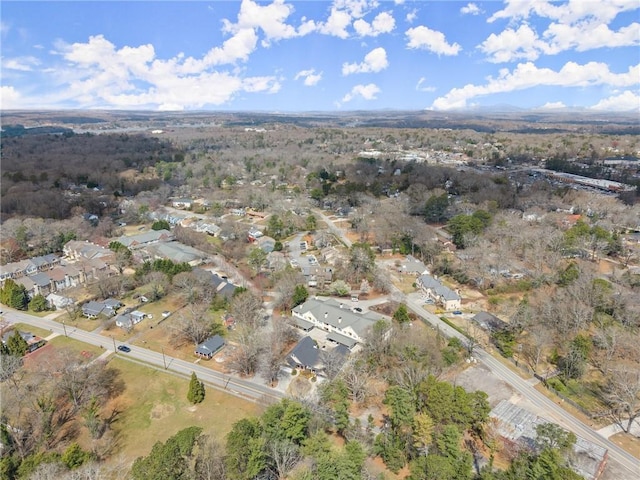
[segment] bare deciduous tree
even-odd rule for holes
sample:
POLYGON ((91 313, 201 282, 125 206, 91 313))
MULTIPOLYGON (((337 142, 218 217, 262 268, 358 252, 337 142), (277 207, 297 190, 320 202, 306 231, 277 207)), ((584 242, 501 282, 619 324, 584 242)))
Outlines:
POLYGON ((231 302, 230 311, 238 325, 241 325, 254 330, 259 327, 260 319, 260 310, 262 306, 261 300, 251 292, 247 290, 234 296, 231 302))
POLYGON ((640 371, 636 368, 620 367, 609 372, 608 378, 608 382, 605 388, 606 394, 606 400, 611 408, 610 415, 614 422, 621 427, 623 431, 629 432, 634 422, 640 415, 640 371))

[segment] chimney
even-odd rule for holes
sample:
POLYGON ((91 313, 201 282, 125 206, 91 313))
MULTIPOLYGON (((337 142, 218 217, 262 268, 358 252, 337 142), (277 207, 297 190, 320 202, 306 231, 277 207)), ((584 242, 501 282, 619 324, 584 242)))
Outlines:
POLYGON ((328 312, 325 312, 324 316, 325 320, 328 316, 328 312))
POLYGON ((340 325, 342 321, 342 317, 338 317, 338 322, 340 325))

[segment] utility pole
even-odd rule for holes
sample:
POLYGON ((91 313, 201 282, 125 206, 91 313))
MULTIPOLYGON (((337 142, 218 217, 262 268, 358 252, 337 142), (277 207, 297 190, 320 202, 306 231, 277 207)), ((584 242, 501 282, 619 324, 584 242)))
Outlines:
POLYGON ((66 325, 63 319, 62 323, 65 336, 67 336, 68 337, 66 329, 66 325))
POLYGON ((115 340, 113 336, 111 336, 113 343, 114 352, 118 353, 117 352, 117 350, 115 340))
POLYGON ((167 368, 166 359, 165 357, 164 348, 162 348, 163 363, 164 365, 165 371, 167 368))

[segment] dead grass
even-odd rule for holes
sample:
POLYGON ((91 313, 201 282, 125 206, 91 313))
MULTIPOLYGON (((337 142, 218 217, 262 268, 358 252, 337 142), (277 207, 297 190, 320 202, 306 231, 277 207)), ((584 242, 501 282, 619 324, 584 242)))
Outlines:
POLYGON ((120 412, 113 426, 116 434, 118 448, 112 457, 123 456, 131 462, 140 456, 147 455, 155 442, 165 440, 182 429, 193 425, 203 427, 203 433, 222 440, 235 422, 243 418, 261 414, 261 406, 207 387, 205 402, 195 406, 187 402, 188 380, 177 377, 127 361, 115 358, 108 364, 120 371, 120 378, 126 386, 124 392, 118 397, 112 400, 106 408, 109 412, 114 409, 120 412))
POLYGON ((640 438, 639 438, 627 433, 621 432, 609 437, 609 440, 621 447, 636 458, 640 458, 640 438))

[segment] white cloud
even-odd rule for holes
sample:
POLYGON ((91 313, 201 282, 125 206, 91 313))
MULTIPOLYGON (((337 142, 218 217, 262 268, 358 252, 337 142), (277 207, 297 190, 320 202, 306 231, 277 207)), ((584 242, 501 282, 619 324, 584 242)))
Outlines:
POLYGON ((19 92, 15 88, 11 86, 0 86, 0 109, 13 109, 22 108, 23 106, 19 92))
POLYGON ((372 73, 379 72, 387 68, 389 64, 387 58, 386 49, 379 47, 373 50, 366 55, 363 62, 359 63, 344 63, 342 67, 342 73, 344 76, 356 73, 372 73))
MULTIPOLYGON (((315 25, 317 32, 324 34, 334 36, 345 39, 349 37, 348 27, 352 26, 352 20, 362 19, 368 13, 373 9, 378 7, 378 0, 334 0, 329 16, 325 22, 321 22, 315 25)), ((371 25, 363 20, 358 22, 356 27, 354 22, 354 28, 359 28, 363 32, 370 28, 372 32, 389 28, 389 18, 385 15, 379 14, 376 18, 380 17, 376 26, 375 18, 371 25)))
POLYGON ((326 21, 318 26, 318 31, 321 33, 345 39, 349 37, 347 29, 351 24, 351 15, 346 11, 337 9, 332 7, 330 15, 326 21))
POLYGON ((304 81, 303 82, 305 86, 315 86, 322 78, 322 72, 318 73, 315 72, 315 69, 309 69, 307 70, 303 70, 297 73, 294 79, 297 80, 303 77, 304 81))
POLYGON ((185 57, 182 53, 170 59, 157 59, 153 45, 127 46, 118 49, 102 35, 91 37, 87 43, 57 44, 59 52, 67 63, 66 67, 58 66, 52 74, 53 83, 61 86, 51 94, 60 103, 80 108, 134 108, 178 110, 224 104, 241 92, 256 93, 276 93, 282 87, 278 78, 271 76, 244 77, 240 68, 234 68, 230 71, 216 71, 213 67, 246 59, 255 48, 257 37, 253 29, 244 28, 239 30, 220 47, 214 47, 202 58, 185 57))
POLYGON ((292 38, 298 36, 299 34, 295 27, 286 23, 287 19, 294 10, 293 6, 284 3, 284 0, 274 0, 271 4, 263 6, 259 5, 252 0, 243 0, 241 4, 237 19, 237 23, 234 24, 227 20, 223 20, 224 31, 232 33, 236 33, 242 30, 260 28, 264 33, 266 37, 262 44, 267 47, 272 40, 276 40, 292 38))
POLYGON ((414 9, 406 15, 405 19, 407 23, 413 23, 417 17, 417 10, 414 9))
POLYGON ((477 15, 481 13, 481 11, 478 6, 474 3, 468 3, 468 4, 460 9, 461 14, 477 15))
POLYGON ((421 77, 416 85, 415 89, 418 91, 425 92, 432 92, 436 90, 436 88, 432 86, 426 85, 425 84, 427 81, 425 77, 421 77))
POLYGON ((539 68, 530 62, 520 64, 511 72, 507 69, 501 69, 498 78, 489 77, 487 84, 483 85, 468 84, 460 88, 454 88, 445 95, 436 99, 430 108, 437 110, 442 110, 466 108, 470 99, 495 94, 523 90, 538 86, 583 87, 598 85, 605 85, 623 87, 640 84, 640 64, 629 67, 629 71, 622 73, 613 73, 605 63, 591 62, 581 65, 574 62, 567 62, 558 72, 547 68, 539 68))
POLYGON ((622 12, 637 9, 638 5, 637 0, 600 0, 593 2, 582 0, 570 0, 566 3, 560 4, 546 0, 505 0, 506 8, 495 13, 487 21, 491 23, 499 19, 510 19, 515 20, 526 19, 535 14, 540 17, 559 21, 563 23, 570 23, 577 22, 583 19, 590 19, 607 24, 622 12))
POLYGON ((566 106, 562 101, 559 101, 555 102, 548 102, 541 106, 539 109, 546 110, 555 110, 562 109, 566 108, 566 106))
POLYGON ((571 25, 552 23, 543 34, 544 39, 539 38, 536 32, 527 24, 523 24, 516 30, 508 28, 498 34, 491 34, 478 48, 484 53, 488 55, 488 61, 495 63, 508 62, 516 60, 535 60, 542 54, 552 55, 571 49, 582 51, 605 47, 609 48, 640 45, 640 23, 635 23, 621 28, 617 31, 613 31, 605 24, 593 24, 589 22, 583 22, 577 25, 571 25))
POLYGON ((488 61, 496 63, 508 62, 520 59, 530 60, 534 60, 538 58, 541 50, 545 49, 545 44, 538 37, 536 32, 527 24, 523 24, 516 30, 509 28, 497 34, 492 33, 478 48, 488 56, 488 61))
POLYGON ((360 84, 353 87, 351 91, 344 96, 341 101, 343 103, 349 102, 354 99, 359 97, 365 100, 373 100, 377 98, 377 94, 380 93, 380 90, 375 84, 372 83, 365 85, 360 84))
POLYGON ((636 111, 640 113, 640 96, 638 93, 627 90, 623 92, 623 93, 606 98, 589 108, 596 110, 607 111, 636 111))
POLYGON ((390 33, 395 27, 395 18, 388 12, 380 12, 374 19, 371 24, 362 19, 359 19, 353 22, 353 26, 357 34, 362 37, 367 36, 377 36, 384 33, 390 33))
POLYGON ((24 57, 6 58, 2 58, 2 69, 7 70, 30 71, 40 64, 40 60, 35 57, 29 56, 24 57))
POLYGON ((409 40, 406 47, 413 49, 423 49, 428 50, 439 55, 456 55, 460 52, 461 48, 457 43, 452 44, 448 44, 444 35, 442 32, 432 30, 425 26, 420 26, 410 29, 405 32, 409 40))

